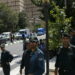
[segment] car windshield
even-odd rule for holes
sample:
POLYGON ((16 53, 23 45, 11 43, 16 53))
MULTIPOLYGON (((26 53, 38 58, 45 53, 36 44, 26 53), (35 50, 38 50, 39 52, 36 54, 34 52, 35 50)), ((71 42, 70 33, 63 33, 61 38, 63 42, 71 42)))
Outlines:
POLYGON ((27 34, 27 32, 25 31, 20 31, 21 34, 27 34))
POLYGON ((9 35, 7 34, 2 34, 2 36, 7 37, 9 35))

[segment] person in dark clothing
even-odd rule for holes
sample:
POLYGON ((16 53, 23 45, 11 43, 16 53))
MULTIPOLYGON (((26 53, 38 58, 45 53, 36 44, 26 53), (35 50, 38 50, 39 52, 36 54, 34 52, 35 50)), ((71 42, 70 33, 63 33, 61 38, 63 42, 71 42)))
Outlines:
POLYGON ((75 30, 73 28, 70 32, 71 38, 70 44, 74 47, 75 47, 75 30))
POLYGON ((13 35, 14 34, 10 33, 10 40, 13 44, 13 35))
POLYGON ((2 52, 1 55, 1 66, 3 70, 4 74, 5 75, 10 75, 10 62, 12 61, 13 57, 9 52, 5 50, 5 45, 3 44, 2 43, 0 47, 2 52))
POLYGON ((24 52, 23 54, 21 63, 20 68, 20 74, 22 74, 22 69, 25 68, 25 75, 28 75, 29 66, 30 58, 31 49, 31 45, 29 41, 27 44, 27 48, 24 52))
POLYGON ((25 35, 26 34, 22 33, 22 40, 25 40, 25 35))
POLYGON ((24 41, 23 39, 23 51, 27 50, 27 45, 29 41, 29 39, 25 39, 24 41))
POLYGON ((44 52, 45 55, 45 53, 46 46, 43 40, 41 39, 40 38, 40 42, 38 46, 40 47, 38 48, 44 52))
POLYGON ((63 45, 59 48, 58 49, 57 58, 56 56, 55 70, 55 75, 58 75, 59 72, 59 75, 75 75, 75 48, 70 46, 70 36, 66 34, 63 34, 62 41, 63 45))
POLYGON ((44 53, 42 52, 43 51, 38 48, 38 43, 37 39, 32 39, 34 40, 31 40, 32 47, 31 48, 32 52, 31 53, 30 62, 29 66, 28 75, 43 75, 43 74, 45 70, 44 56, 44 53))

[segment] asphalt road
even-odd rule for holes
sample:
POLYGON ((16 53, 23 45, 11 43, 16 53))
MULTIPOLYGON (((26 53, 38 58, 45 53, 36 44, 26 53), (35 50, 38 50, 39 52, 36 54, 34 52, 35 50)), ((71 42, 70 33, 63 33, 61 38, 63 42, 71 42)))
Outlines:
POLYGON ((13 44, 9 44, 11 45, 6 46, 6 50, 10 51, 12 54, 17 55, 21 55, 23 52, 23 42, 22 41, 20 42, 16 42, 13 44))
MULTIPOLYGON (((15 42, 10 44, 10 43, 6 45, 5 49, 6 47, 6 50, 10 51, 10 52, 14 57, 14 58, 10 65, 11 65, 11 74, 9 75, 21 75, 19 74, 20 66, 20 62, 22 57, 23 51, 23 42, 22 41, 18 41, 18 43, 16 40, 15 42)), ((49 71, 53 70, 51 71, 53 71, 55 67, 54 66, 55 62, 55 58, 54 58, 49 62, 50 68, 51 70, 49 71)), ((3 75, 3 72, 1 66, 0 69, 0 75, 3 75)), ((50 72, 50 73, 50 75, 53 75, 53 72, 50 72)), ((44 38, 43 36, 40 36, 39 39, 43 37, 44 38)), ((22 74, 24 75, 24 73, 22 74)))

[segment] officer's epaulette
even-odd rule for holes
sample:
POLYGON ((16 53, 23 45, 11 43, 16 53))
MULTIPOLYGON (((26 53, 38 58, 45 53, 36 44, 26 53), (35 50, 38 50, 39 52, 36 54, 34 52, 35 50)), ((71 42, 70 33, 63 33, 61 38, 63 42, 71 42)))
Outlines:
POLYGON ((39 52, 40 53, 44 54, 43 51, 38 48, 39 52))
POLYGON ((35 53, 36 54, 44 54, 38 47, 37 50, 35 53))
POLYGON ((63 47, 64 46, 60 46, 58 49, 57 55, 60 54, 61 50, 63 47))

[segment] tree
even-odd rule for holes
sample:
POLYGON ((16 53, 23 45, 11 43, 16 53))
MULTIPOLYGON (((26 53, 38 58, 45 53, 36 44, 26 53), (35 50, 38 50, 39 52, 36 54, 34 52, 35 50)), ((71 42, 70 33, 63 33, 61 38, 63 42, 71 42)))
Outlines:
POLYGON ((23 11, 19 13, 19 19, 18 24, 19 28, 25 28, 27 25, 26 15, 25 11, 23 11))
POLYGON ((17 28, 15 28, 17 24, 18 20, 18 17, 16 13, 8 7, 6 7, 8 6, 4 4, 0 4, 0 28, 1 28, 0 32, 7 31, 13 31, 17 28), (9 28, 9 29, 8 30, 8 28, 9 28))
POLYGON ((67 0, 67 6, 66 4, 67 9, 66 7, 66 13, 67 17, 72 17, 71 26, 71 27, 75 29, 75 20, 74 22, 75 18, 75 0, 67 0))
POLYGON ((48 26, 49 30, 49 33, 50 37, 49 41, 50 45, 50 49, 56 49, 60 44, 60 39, 63 32, 61 32, 62 30, 67 33, 68 33, 68 31, 70 28, 71 24, 71 20, 72 18, 71 17, 67 18, 66 17, 65 10, 64 9, 60 9, 60 8, 61 7, 57 6, 56 5, 53 1, 52 6, 53 4, 53 8, 54 9, 50 10, 50 12, 53 16, 55 18, 55 22, 49 21, 49 28, 48 26), (55 14, 55 12, 56 12, 56 13, 55 14))
POLYGON ((75 28, 75 20, 74 22, 75 18, 75 0, 53 0, 55 1, 58 6, 59 4, 60 9, 61 8, 65 7, 65 11, 67 16, 65 17, 72 17, 71 26, 73 28, 75 28), (66 2, 66 3, 65 4, 65 2, 66 2))
MULTIPOLYGON (((50 5, 49 8, 47 7, 46 9, 43 6, 41 10, 43 16, 42 18, 45 21, 45 17, 47 17, 48 23, 49 23, 48 28, 50 28, 48 29, 49 31, 48 31, 49 32, 49 36, 50 38, 49 38, 49 47, 50 49, 49 50, 55 50, 60 45, 61 30, 63 30, 64 32, 68 32, 69 29, 71 25, 71 19, 72 19, 72 17, 67 17, 66 13, 65 13, 65 9, 63 9, 63 7, 60 7, 64 5, 63 3, 64 3, 63 0, 53 0, 49 3, 50 5), (60 4, 59 7, 56 2, 58 2, 59 1, 59 3, 58 4, 60 4), (45 13, 46 10, 49 12, 45 13), (60 1, 61 1, 62 4, 60 4, 60 1), (60 5, 62 5, 60 6, 60 5), (63 2, 63 3, 62 3, 63 2)), ((35 3, 34 3, 35 4, 35 3)), ((38 5, 37 5, 38 6, 38 5)), ((42 6, 42 5, 41 5, 42 6)))

